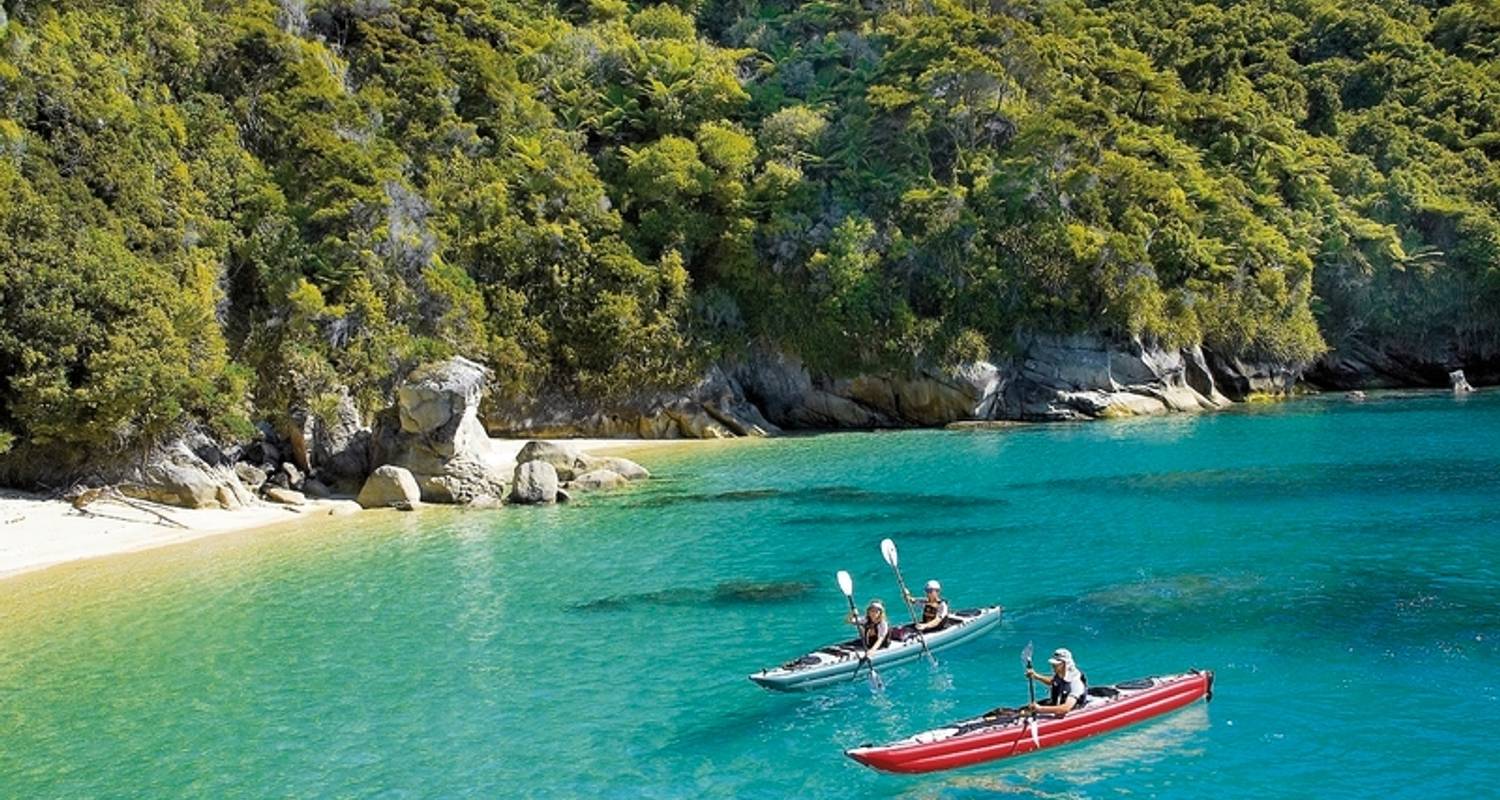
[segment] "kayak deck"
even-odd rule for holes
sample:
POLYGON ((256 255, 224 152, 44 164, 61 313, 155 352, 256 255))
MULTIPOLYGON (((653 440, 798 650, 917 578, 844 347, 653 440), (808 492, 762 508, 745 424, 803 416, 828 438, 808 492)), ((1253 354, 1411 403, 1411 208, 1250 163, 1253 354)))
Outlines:
POLYGON ((749 676, 750 680, 766 688, 787 691, 810 690, 849 680, 872 663, 877 668, 913 661, 922 655, 924 637, 928 651, 936 651, 972 639, 995 627, 1000 621, 1004 609, 998 605, 949 613, 950 622, 939 630, 918 637, 910 624, 893 628, 889 647, 869 652, 869 662, 864 659, 865 652, 856 638, 826 646, 777 667, 764 669, 749 676))
POLYGON ((956 768, 1006 758, 1068 743, 1131 725, 1176 710, 1212 693, 1213 672, 1195 670, 1174 675, 1149 677, 1091 689, 1085 706, 1062 717, 1038 717, 1034 740, 1029 717, 1019 709, 998 708, 984 715, 920 733, 886 745, 864 745, 845 751, 851 759, 881 771, 917 773, 956 768))

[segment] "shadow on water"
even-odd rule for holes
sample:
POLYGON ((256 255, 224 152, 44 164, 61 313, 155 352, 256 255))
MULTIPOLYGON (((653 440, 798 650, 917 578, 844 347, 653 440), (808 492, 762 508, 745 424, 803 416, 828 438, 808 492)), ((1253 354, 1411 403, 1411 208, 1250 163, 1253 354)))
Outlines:
POLYGON ((1332 575, 1275 585, 1261 576, 1188 574, 1148 579, 1099 588, 1076 597, 1045 597, 1012 614, 1012 623, 1034 617, 1068 621, 1084 631, 1109 631, 1147 638, 1207 639, 1259 629, 1285 647, 1303 647, 1310 643, 1337 641, 1357 650, 1393 656, 1422 651, 1452 657, 1500 655, 1500 606, 1479 582, 1458 583, 1408 567, 1347 567, 1332 575))
POLYGON ((1404 492, 1462 493, 1500 489, 1500 459, 1429 459, 1336 465, 1311 463, 1253 468, 1218 469, 1057 479, 1009 484, 1007 488, 1022 490, 1065 491, 1081 494, 1123 494, 1170 496, 1217 503, 1242 503, 1247 499, 1325 497, 1331 494, 1387 493, 1397 488, 1404 492))
POLYGON ((571 605, 571 611, 614 611, 646 606, 677 607, 685 606, 762 604, 787 602, 801 598, 813 590, 815 583, 805 580, 771 581, 765 582, 737 580, 722 582, 710 588, 687 587, 611 596, 571 605))
POLYGON ((703 493, 681 492, 666 492, 624 500, 619 504, 625 508, 660 508, 684 504, 747 503, 770 501, 832 505, 904 507, 931 509, 977 508, 1004 505, 1007 501, 999 498, 968 495, 915 493, 894 491, 877 491, 852 486, 832 485, 794 489, 760 488, 703 493))

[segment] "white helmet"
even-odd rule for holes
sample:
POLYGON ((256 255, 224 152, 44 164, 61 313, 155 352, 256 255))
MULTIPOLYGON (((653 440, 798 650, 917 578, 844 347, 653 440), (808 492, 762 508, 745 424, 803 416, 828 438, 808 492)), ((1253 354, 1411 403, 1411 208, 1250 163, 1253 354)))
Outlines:
POLYGON ((937 591, 941 591, 941 584, 936 579, 927 581, 925 586, 925 590, 930 591, 936 590, 937 591))

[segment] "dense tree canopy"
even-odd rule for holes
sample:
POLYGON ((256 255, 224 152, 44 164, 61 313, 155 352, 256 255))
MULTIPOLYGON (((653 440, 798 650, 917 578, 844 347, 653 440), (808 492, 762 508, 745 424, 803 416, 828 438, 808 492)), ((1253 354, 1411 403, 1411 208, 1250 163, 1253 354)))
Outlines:
POLYGON ((73 454, 146 442, 193 418, 232 436, 253 417, 317 407, 346 387, 367 411, 385 402, 394 380, 421 359, 459 352, 487 360, 503 395, 559 391, 600 397, 686 380, 707 361, 757 338, 772 341, 835 373, 1003 353, 1021 332, 1082 330, 1209 346, 1226 353, 1302 363, 1348 337, 1489 342, 1500 329, 1500 2, 1479 0, 1370 3, 1296 0, 1187 4, 1148 0, 945 0, 861 2, 542 0, 5 0, 0 30, 0 451, 18 441, 73 454))

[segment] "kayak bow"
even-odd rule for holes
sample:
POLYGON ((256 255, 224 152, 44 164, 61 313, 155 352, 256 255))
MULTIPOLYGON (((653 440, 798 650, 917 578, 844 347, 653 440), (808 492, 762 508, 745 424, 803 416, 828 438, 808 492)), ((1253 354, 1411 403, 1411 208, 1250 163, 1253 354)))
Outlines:
POLYGON ((1212 698, 1213 672, 1194 670, 1181 674, 1145 678, 1102 687, 1091 687, 1086 705, 1062 717, 1042 717, 1037 721, 1035 742, 1028 729, 1029 716, 1020 709, 997 709, 988 714, 928 731, 885 745, 865 745, 845 751, 847 756, 860 763, 885 772, 918 773, 958 768, 1019 755, 1065 744, 1127 726, 1179 709, 1201 698, 1212 698))

